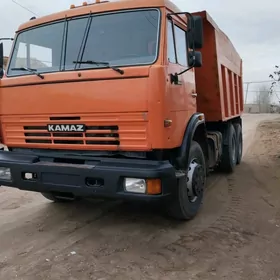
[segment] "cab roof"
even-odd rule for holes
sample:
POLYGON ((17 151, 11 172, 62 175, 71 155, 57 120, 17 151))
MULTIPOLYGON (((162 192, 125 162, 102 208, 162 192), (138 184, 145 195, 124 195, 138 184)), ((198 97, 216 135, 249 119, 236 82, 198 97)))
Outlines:
POLYGON ((19 27, 17 32, 31 27, 49 22, 55 21, 61 19, 78 16, 85 15, 90 13, 94 13, 107 12, 121 10, 125 9, 148 8, 156 8, 165 7, 173 12, 180 12, 177 6, 168 0, 118 0, 120 1, 109 2, 105 2, 95 3, 77 7, 56 13, 52 14, 36 19, 31 20, 23 24, 19 27))

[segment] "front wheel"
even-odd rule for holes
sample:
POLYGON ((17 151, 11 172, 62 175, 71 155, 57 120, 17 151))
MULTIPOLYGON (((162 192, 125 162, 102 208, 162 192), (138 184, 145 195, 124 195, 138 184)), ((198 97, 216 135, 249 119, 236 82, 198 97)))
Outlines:
POLYGON ((206 181, 206 167, 204 154, 200 145, 196 141, 192 141, 190 149, 187 167, 186 173, 187 175, 183 182, 179 183, 177 192, 175 196, 171 202, 169 206, 169 215, 174 218, 180 220, 189 220, 195 217, 199 210, 203 199, 204 190, 206 181))

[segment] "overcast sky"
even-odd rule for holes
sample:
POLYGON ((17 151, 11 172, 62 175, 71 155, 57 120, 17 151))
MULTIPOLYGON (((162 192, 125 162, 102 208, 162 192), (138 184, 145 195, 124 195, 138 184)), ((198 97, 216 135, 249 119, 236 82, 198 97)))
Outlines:
MULTIPOLYGON (((278 33, 280 22, 279 12, 280 8, 280 0, 274 0, 258 1, 250 0, 236 0, 232 1, 226 0, 172 0, 182 11, 194 11, 207 10, 218 25, 230 38, 243 60, 244 70, 244 81, 251 81, 268 80, 268 75, 273 71, 274 65, 280 64, 280 37, 278 33)), ((1 13, 0 22, 0 37, 13 36, 15 31, 20 24, 28 20, 32 14, 13 3, 12 0, 0 0, 0 9, 1 13)), ((15 0, 39 15, 44 15, 69 8, 70 4, 80 4, 85 0, 41 0, 37 1, 31 0, 15 0)), ((6 55, 9 50, 7 42, 5 43, 6 51, 6 55)))

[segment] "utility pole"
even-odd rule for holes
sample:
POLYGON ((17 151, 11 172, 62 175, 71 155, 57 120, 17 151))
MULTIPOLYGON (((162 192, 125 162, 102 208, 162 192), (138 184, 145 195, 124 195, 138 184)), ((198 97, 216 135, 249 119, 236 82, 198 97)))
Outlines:
POLYGON ((245 104, 247 104, 247 99, 249 86, 251 82, 245 82, 245 84, 247 84, 245 96, 245 104))

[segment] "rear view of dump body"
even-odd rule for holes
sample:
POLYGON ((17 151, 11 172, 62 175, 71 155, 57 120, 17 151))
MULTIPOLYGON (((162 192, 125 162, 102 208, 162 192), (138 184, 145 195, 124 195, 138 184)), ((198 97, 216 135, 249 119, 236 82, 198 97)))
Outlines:
POLYGON ((242 60, 229 39, 219 28, 207 12, 194 13, 194 15, 199 15, 203 17, 204 41, 204 46, 201 50, 203 61, 203 66, 195 71, 197 95, 197 110, 204 113, 207 121, 225 121, 239 116, 243 111, 243 99, 242 76, 242 60))

